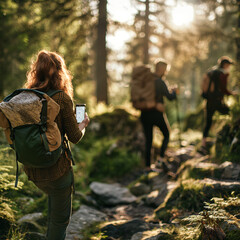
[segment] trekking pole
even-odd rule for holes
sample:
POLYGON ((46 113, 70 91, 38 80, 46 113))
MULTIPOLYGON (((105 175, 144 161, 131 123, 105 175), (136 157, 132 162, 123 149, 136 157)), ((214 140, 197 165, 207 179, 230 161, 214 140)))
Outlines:
POLYGON ((176 101, 175 102, 176 106, 177 120, 179 130, 178 135, 179 146, 181 149, 182 145, 181 141, 182 143, 181 138, 181 128, 180 117, 178 103, 178 97, 176 97, 176 101))

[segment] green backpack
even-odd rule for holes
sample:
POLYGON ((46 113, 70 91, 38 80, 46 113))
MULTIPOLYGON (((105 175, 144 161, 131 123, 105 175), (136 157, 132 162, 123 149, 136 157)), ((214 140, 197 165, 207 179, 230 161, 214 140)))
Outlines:
POLYGON ((4 99, 2 103, 0 103, 0 127, 4 127, 6 137, 10 145, 16 151, 16 161, 17 165, 15 186, 17 186, 18 178, 18 161, 24 165, 24 166, 38 168, 46 168, 55 164, 64 150, 67 152, 68 156, 72 159, 68 143, 64 136, 62 136, 56 122, 54 122, 60 110, 60 107, 51 97, 62 90, 53 90, 46 93, 37 90, 29 89, 18 89, 4 99))

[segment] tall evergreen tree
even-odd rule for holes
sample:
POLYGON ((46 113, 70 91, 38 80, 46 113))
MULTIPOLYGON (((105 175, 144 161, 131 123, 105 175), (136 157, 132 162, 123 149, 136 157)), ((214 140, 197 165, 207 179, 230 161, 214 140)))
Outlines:
POLYGON ((149 13, 150 15, 149 8, 149 0, 145 0, 145 14, 144 21, 145 19, 144 33, 143 50, 143 62, 144 64, 148 64, 149 62, 149 33, 150 35, 149 28, 149 13))
POLYGON ((96 86, 96 90, 97 102, 103 102, 107 104, 108 104, 108 92, 107 71, 106 67, 107 59, 106 39, 107 29, 107 0, 99 0, 98 4, 99 10, 97 29, 96 49, 95 72, 96 86))
POLYGON ((236 40, 237 50, 236 58, 239 66, 240 62, 240 0, 237 0, 238 7, 238 11, 237 26, 237 36, 236 40))

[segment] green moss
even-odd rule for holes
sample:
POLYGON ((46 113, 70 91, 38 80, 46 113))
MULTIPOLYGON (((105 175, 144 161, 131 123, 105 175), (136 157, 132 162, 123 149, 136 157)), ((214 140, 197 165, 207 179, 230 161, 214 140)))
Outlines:
POLYGON ((185 119, 183 129, 185 131, 189 129, 193 129, 202 130, 204 123, 204 106, 202 103, 196 110, 196 111, 188 113, 188 114, 185 119))
POLYGON ((203 210, 204 202, 207 202, 214 197, 220 197, 224 196, 225 197, 230 196, 232 190, 226 191, 219 191, 219 189, 214 189, 211 185, 207 185, 192 179, 188 179, 190 180, 183 181, 167 198, 164 203, 157 208, 155 212, 156 218, 157 218, 163 221, 171 219, 169 217, 170 210, 174 208, 184 211, 190 212, 192 211, 197 212, 203 210))
POLYGON ((108 237, 103 233, 101 231, 100 223, 95 223, 83 229, 81 233, 83 236, 82 240, 97 239, 104 239, 108 237))
MULTIPOLYGON (((150 182, 150 174, 153 174, 151 173, 147 174, 143 174, 137 179, 130 183, 128 186, 129 189, 135 185, 136 183, 140 183, 149 184, 150 182)), ((156 173, 157 175, 159 174, 157 173, 156 173)))
MULTIPOLYGON (((3 144, 0 147, 0 227, 0 236, 6 236, 12 224, 15 220, 16 217, 15 214, 16 205, 15 200, 8 196, 10 192, 15 190, 14 184, 15 176, 13 173, 13 169, 12 165, 13 159, 13 152, 7 145, 3 144)), ((20 186, 21 188, 22 184, 20 181, 19 188, 20 186)))
MULTIPOLYGON (((115 111, 105 113, 94 117, 91 121, 100 125, 100 127, 98 131, 94 131, 95 137, 96 136, 102 138, 102 136, 128 136, 128 134, 132 133, 137 126, 136 122, 137 123, 138 119, 123 109, 118 108, 114 110, 115 111)), ((93 131, 94 130, 89 129, 88 131, 93 131)))
POLYGON ((159 209, 159 210, 155 212, 156 218, 164 222, 169 222, 172 216, 172 214, 170 210, 165 208, 163 208, 159 209))
POLYGON ((114 148, 112 151, 108 151, 114 146, 115 146, 113 142, 113 144, 108 144, 104 143, 103 142, 101 151, 92 159, 92 166, 90 172, 90 177, 93 178, 98 178, 100 179, 108 177, 113 178, 120 177, 122 176, 133 169, 139 166, 140 162, 140 159, 138 155, 132 152, 126 148, 118 147, 114 148))
POLYGON ((29 204, 25 210, 25 211, 29 213, 36 212, 43 212, 43 213, 46 217, 47 213, 48 205, 47 195, 45 194, 44 193, 41 197, 34 199, 34 201, 33 202, 29 204))
POLYGON ((191 168, 190 170, 189 168, 188 178, 198 179, 202 179, 208 176, 208 177, 212 177, 213 175, 213 170, 211 169, 195 168, 191 168))
POLYGON ((193 180, 189 180, 182 183, 172 192, 171 196, 168 200, 167 204, 170 206, 174 206, 179 209, 185 209, 190 211, 195 210, 195 211, 200 210, 203 206, 204 201, 206 200, 206 196, 203 190, 204 185, 193 180))
POLYGON ((190 167, 185 170, 185 171, 182 175, 185 177, 181 179, 190 179, 188 178, 197 179, 212 178, 220 179, 222 174, 222 172, 223 170, 216 168, 210 168, 212 167, 206 168, 200 168, 190 167))
POLYGON ((225 240, 239 240, 240 233, 240 229, 238 230, 234 230, 226 232, 226 236, 225 240))
POLYGON ((240 113, 239 115, 240 104, 239 100, 235 99, 234 102, 235 102, 231 108, 231 118, 222 128, 218 133, 216 143, 215 149, 216 157, 220 162, 222 162, 226 161, 226 159, 233 162, 240 163, 239 154, 240 156, 240 143, 239 145, 240 137, 240 113), (237 140, 239 141, 234 144, 233 143, 233 139, 239 139, 237 140))

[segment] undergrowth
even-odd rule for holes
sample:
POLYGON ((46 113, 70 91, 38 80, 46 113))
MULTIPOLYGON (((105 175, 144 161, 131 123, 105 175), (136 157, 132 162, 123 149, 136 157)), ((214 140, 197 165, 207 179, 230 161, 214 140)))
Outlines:
POLYGON ((204 210, 197 214, 191 215, 183 219, 181 222, 183 226, 180 229, 179 235, 183 237, 182 239, 189 239, 184 237, 185 230, 192 235, 192 239, 196 239, 199 240, 204 239, 208 240, 213 239, 226 239, 237 240, 240 233, 238 220, 236 218, 233 213, 228 210, 234 207, 240 207, 240 199, 237 197, 229 197, 228 199, 218 198, 211 198, 211 202, 205 202, 204 210), (229 229, 229 224, 235 223, 239 227, 235 230, 229 229))

